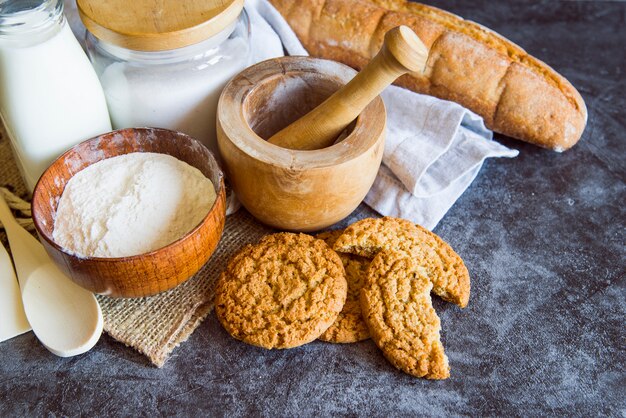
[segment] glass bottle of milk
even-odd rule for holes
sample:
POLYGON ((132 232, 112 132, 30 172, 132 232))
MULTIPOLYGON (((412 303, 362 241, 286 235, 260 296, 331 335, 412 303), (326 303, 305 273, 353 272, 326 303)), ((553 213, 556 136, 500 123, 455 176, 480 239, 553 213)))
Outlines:
POLYGON ((86 139, 111 130, 111 125, 105 98, 97 76, 84 52, 71 31, 63 14, 63 0, 0 0, 0 115, 8 133, 17 163, 28 188, 32 191, 39 177, 52 161, 70 147, 86 139))

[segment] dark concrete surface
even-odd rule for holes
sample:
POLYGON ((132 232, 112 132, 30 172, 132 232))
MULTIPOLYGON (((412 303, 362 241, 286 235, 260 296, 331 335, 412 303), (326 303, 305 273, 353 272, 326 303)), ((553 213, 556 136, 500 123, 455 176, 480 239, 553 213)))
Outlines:
MULTIPOLYGON (((213 313, 179 349, 162 369, 153 368, 145 358, 105 335, 92 352, 75 358, 59 359, 47 352, 30 333, 0 345, 0 416, 248 415, 283 416, 340 415, 603 416, 626 416, 626 401, 624 313, 625 309, 626 99, 626 2, 512 1, 505 2, 448 0, 431 3, 497 30, 561 72, 581 91, 589 109, 589 122, 582 141, 570 151, 559 154, 498 136, 499 140, 522 151, 517 159, 488 160, 478 177, 435 230, 464 257, 472 278, 472 297, 466 310, 435 300, 443 327, 443 339, 452 369, 451 379, 439 382, 414 379, 391 368, 371 341, 346 346, 317 342, 289 351, 266 351, 235 341, 220 327, 213 313)), ((364 216, 369 211, 362 207, 355 216, 364 216)))

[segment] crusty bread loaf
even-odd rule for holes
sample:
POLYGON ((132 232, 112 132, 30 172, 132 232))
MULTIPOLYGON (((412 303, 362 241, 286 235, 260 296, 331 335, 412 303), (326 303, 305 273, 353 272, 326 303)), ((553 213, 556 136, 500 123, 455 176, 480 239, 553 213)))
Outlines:
POLYGON ((412 28, 430 50, 425 73, 407 75, 399 79, 396 84, 418 92, 457 102, 481 115, 489 127, 497 132, 544 147, 560 151, 570 148, 580 139, 587 120, 586 106, 578 91, 563 77, 543 62, 527 54, 523 49, 485 27, 436 8, 403 0, 269 0, 289 22, 310 55, 339 61, 358 69, 362 69, 381 47, 384 35, 391 28, 403 24, 412 28))

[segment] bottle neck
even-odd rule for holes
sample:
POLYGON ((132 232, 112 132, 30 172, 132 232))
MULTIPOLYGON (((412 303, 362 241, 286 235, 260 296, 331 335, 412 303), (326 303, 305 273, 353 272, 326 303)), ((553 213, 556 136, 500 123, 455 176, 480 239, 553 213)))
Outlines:
POLYGON ((42 42, 54 36, 62 27, 65 21, 63 13, 63 0, 22 0, 18 1, 6 0, 0 0, 0 41, 5 42, 14 43, 20 46, 30 45, 42 42))

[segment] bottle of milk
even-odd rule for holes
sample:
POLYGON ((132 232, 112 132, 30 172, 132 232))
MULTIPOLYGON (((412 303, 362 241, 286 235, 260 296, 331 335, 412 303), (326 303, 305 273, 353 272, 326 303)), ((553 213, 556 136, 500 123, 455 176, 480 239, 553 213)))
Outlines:
POLYGON ((63 14, 63 0, 32 0, 8 1, 0 0, 0 115, 9 135, 16 160, 28 188, 32 191, 39 177, 52 161, 70 147, 86 139, 111 130, 111 126, 105 98, 97 76, 85 54, 70 29, 63 14))

